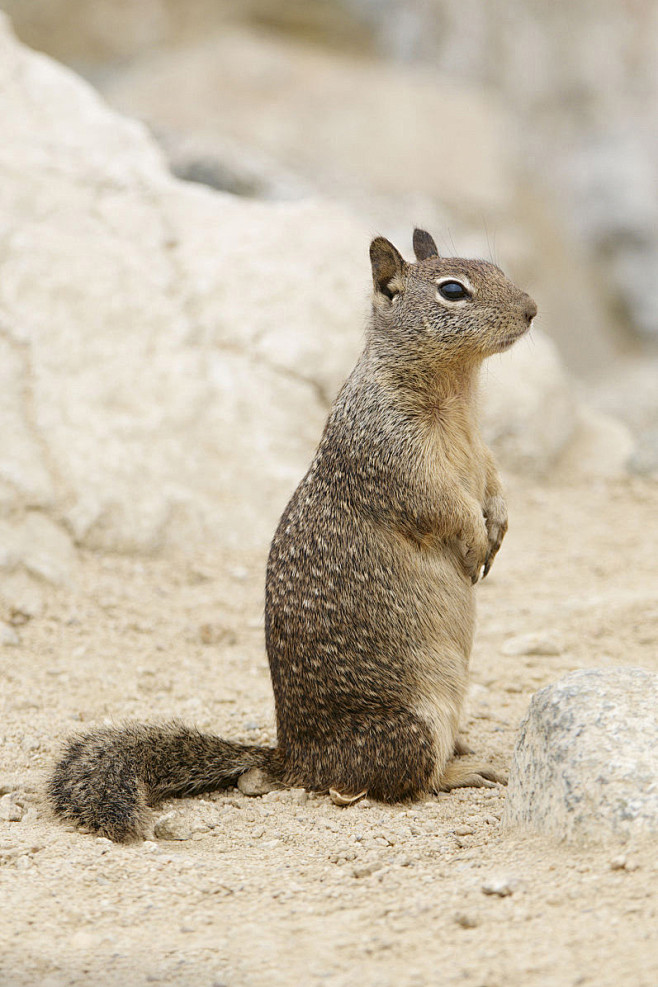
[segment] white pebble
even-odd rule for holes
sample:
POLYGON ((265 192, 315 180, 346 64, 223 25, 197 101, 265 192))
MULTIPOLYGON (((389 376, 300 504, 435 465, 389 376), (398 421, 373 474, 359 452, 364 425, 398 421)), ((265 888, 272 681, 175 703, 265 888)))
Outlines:
POLYGON ((199 826, 193 826, 182 816, 178 813, 174 812, 169 812, 160 817, 155 823, 154 828, 154 833, 156 837, 165 840, 186 841, 192 839, 195 832, 200 832, 199 826))
POLYGON ((505 897, 512 895, 514 889, 512 881, 506 877, 493 877, 482 883, 482 893, 492 896, 505 897))
POLYGON ((11 822, 18 822, 22 820, 24 815, 24 809, 14 801, 14 794, 6 794, 0 798, 0 820, 11 822))
POLYGON ((20 646, 20 639, 14 628, 4 622, 0 622, 0 645, 7 646, 20 646))

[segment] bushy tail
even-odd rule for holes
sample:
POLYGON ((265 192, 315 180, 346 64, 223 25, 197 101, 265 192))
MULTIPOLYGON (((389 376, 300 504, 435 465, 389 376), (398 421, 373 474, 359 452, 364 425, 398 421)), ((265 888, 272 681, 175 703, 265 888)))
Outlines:
POLYGON ((169 796, 189 796, 226 787, 241 774, 253 767, 263 768, 276 780, 282 775, 280 752, 275 748, 244 745, 199 732, 176 723, 154 726, 130 724, 120 728, 103 728, 71 740, 64 755, 57 765, 48 785, 48 794, 55 811, 61 817, 118 842, 128 842, 144 838, 150 823, 148 807, 169 796))

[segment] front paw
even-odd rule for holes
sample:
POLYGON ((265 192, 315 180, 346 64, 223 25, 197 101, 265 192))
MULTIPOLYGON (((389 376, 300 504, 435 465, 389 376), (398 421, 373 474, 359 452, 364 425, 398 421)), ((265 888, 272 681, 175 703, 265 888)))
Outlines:
POLYGON ((501 545, 508 528, 508 518, 506 504, 502 497, 496 496, 486 501, 483 510, 488 539, 488 548, 484 564, 483 579, 487 575, 491 568, 494 559, 501 545))
POLYGON ((465 574, 469 577, 472 584, 477 583, 482 568, 486 563, 489 551, 489 539, 484 517, 475 518, 459 535, 459 548, 462 564, 465 574))

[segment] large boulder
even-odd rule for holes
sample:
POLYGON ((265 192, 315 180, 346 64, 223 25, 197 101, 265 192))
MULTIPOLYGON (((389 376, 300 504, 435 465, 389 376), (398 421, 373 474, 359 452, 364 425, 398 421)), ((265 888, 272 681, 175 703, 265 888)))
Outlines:
POLYGON ((536 693, 521 725, 515 747, 503 819, 504 826, 526 828, 565 840, 599 842, 608 840, 621 841, 658 834, 658 675, 636 667, 610 670, 579 670, 536 693))
POLYGON ((526 127, 520 133, 507 96, 501 100, 480 80, 472 86, 430 66, 381 60, 302 42, 298 36, 226 28, 204 32, 203 38, 144 54, 119 70, 106 72, 96 81, 113 106, 148 123, 163 143, 176 174, 229 190, 274 197, 294 197, 311 187, 345 202, 373 228, 400 242, 407 237, 411 217, 436 232, 441 252, 500 258, 506 270, 536 297, 544 324, 570 368, 590 378, 614 362, 618 347, 616 318, 611 319, 599 278, 559 208, 533 174, 522 178, 518 164, 528 153, 526 127))
POLYGON ((370 195, 393 193, 438 195, 447 202, 459 202, 461 214, 503 214, 509 206, 515 183, 503 109, 484 90, 440 84, 434 73, 398 67, 246 31, 221 31, 198 43, 140 58, 131 69, 102 82, 104 93, 118 110, 146 119, 157 132, 191 132, 210 141, 217 134, 262 153, 311 181, 315 187, 337 193, 350 186, 370 195), (436 139, 438 127, 451 139, 436 139))
MULTIPOLYGON (((0 438, 0 504, 7 523, 22 531, 28 514, 47 516, 70 541, 116 550, 148 550, 212 538, 236 544, 265 544, 277 516, 304 468, 322 427, 328 401, 358 351, 368 279, 367 232, 338 209, 311 203, 279 206, 245 202, 172 179, 144 128, 111 112, 92 89, 68 71, 16 44, 3 22, 0 34, 0 107, 4 135, 0 147, 0 213, 4 244, 0 285, 0 403, 4 420, 0 438)), ((19 552, 13 548, 1 559, 6 571, 20 565, 19 552)))
MULTIPOLYGON (((0 508, 6 547, 0 557, 0 583, 26 589, 25 577, 64 581, 75 566, 74 544, 125 552, 216 543, 264 548, 286 499, 305 470, 332 398, 360 350, 370 277, 367 260, 368 229, 340 207, 319 202, 271 203, 248 201, 173 179, 145 128, 112 112, 92 89, 66 69, 16 44, 3 21, 0 25, 0 225, 3 236, 0 284, 0 508)), ((505 465, 540 471, 553 463, 570 434, 568 384, 551 347, 538 335, 534 349, 503 357, 493 375, 507 382, 485 411, 488 429, 505 465), (510 382, 530 361, 539 368, 525 397, 536 411, 519 414, 519 388, 510 382), (541 408, 553 407, 556 426, 549 436, 541 408)))

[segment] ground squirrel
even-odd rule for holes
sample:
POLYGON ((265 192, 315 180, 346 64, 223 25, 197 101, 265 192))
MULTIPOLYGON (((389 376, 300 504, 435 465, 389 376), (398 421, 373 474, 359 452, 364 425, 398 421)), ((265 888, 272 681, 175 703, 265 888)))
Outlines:
POLYGON ((415 229, 413 241, 417 263, 407 263, 390 241, 378 236, 369 247, 375 291, 365 348, 334 404, 313 462, 284 512, 270 547, 266 581, 265 632, 276 706, 277 747, 267 748, 231 742, 176 724, 101 729, 72 740, 49 782, 49 796, 58 815, 118 841, 139 839, 149 830, 149 807, 167 796, 187 796, 228 786, 250 768, 261 768, 277 783, 331 793, 336 802, 348 804, 364 794, 390 803, 456 787, 492 784, 496 774, 467 758, 458 734, 474 627, 474 583, 488 572, 507 528, 507 513, 495 465, 477 430, 476 391, 481 360, 508 348, 528 330, 537 305, 489 262, 440 257, 431 235, 415 229))

